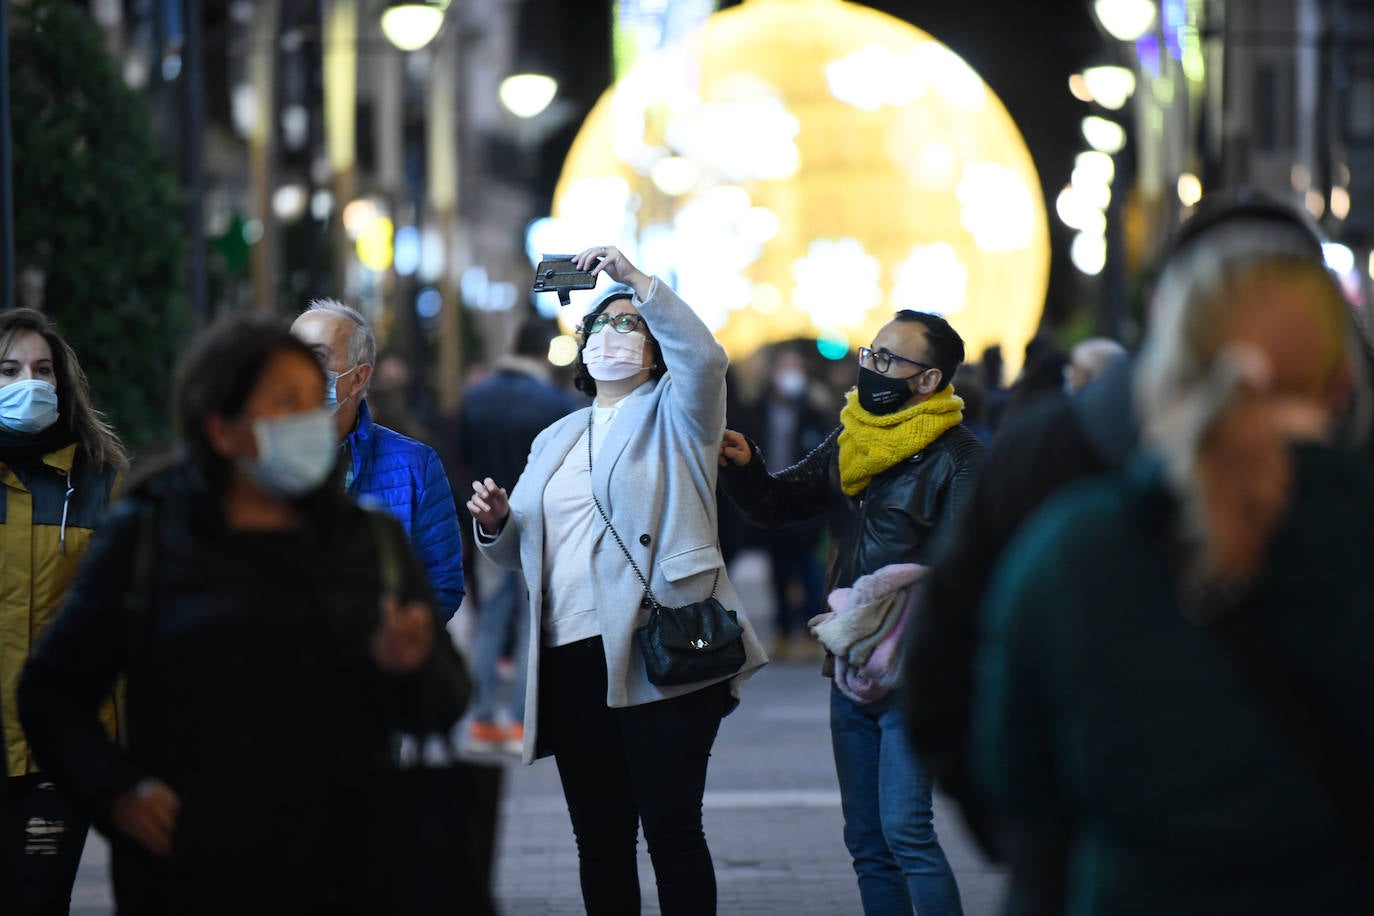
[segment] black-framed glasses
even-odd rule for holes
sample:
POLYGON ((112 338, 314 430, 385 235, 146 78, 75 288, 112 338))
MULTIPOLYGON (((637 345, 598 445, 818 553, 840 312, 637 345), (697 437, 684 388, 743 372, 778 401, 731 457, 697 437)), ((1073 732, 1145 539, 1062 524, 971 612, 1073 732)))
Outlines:
POLYGON ((923 372, 936 368, 928 364, 908 359, 886 351, 875 351, 867 347, 860 347, 858 351, 860 365, 870 368, 880 373, 886 374, 894 362, 911 365, 923 372))
POLYGON ((589 335, 599 332, 608 325, 615 331, 622 334, 629 333, 636 330, 644 321, 641 315, 630 313, 620 313, 613 315, 609 315, 603 312, 594 318, 582 328, 583 333, 589 335))

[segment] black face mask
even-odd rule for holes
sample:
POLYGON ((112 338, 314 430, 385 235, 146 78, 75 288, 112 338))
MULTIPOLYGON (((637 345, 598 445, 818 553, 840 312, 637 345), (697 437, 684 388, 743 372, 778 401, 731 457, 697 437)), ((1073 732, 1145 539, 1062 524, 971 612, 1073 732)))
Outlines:
POLYGON ((872 414, 878 415, 889 414, 901 408, 913 395, 907 384, 909 379, 887 377, 865 367, 860 366, 857 385, 859 403, 862 408, 872 414))

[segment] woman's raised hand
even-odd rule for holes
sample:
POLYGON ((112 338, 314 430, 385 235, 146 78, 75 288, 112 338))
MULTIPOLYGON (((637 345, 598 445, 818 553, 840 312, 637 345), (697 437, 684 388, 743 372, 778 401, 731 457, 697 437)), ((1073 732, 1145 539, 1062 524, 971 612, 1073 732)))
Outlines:
POLYGON ((614 281, 630 286, 641 300, 647 298, 653 277, 645 274, 632 264, 620 250, 613 246, 598 246, 581 251, 573 259, 580 270, 590 271, 594 277, 604 272, 614 281))
POLYGON ((467 502, 467 507, 483 533, 493 537, 500 532, 509 514, 508 492, 488 477, 484 480, 473 480, 473 495, 467 502))

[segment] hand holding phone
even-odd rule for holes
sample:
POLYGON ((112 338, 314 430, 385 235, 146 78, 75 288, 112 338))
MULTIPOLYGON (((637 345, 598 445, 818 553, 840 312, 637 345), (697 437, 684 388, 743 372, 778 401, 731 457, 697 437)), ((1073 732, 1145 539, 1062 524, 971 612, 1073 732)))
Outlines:
POLYGON ((593 289, 596 285, 598 280, 589 271, 578 270, 574 255, 559 255, 543 254, 536 269, 532 291, 537 292, 557 291, 562 306, 570 303, 569 290, 593 289))

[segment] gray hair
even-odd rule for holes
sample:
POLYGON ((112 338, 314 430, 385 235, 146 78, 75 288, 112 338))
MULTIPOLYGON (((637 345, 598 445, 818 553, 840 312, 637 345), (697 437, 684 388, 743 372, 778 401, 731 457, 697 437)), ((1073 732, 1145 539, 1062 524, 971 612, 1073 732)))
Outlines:
POLYGON ((347 358, 350 368, 364 364, 375 365, 377 349, 375 335, 368 321, 360 311, 335 299, 325 298, 311 301, 305 312, 326 312, 343 316, 354 323, 355 327, 348 344, 347 358))
MULTIPOLYGON (((1149 331, 1136 368, 1135 391, 1142 440, 1160 455, 1165 480, 1180 502, 1179 533, 1194 551, 1214 544, 1199 463, 1208 436, 1246 388, 1265 383, 1270 369, 1265 359, 1244 346, 1230 346, 1218 339, 1219 319, 1246 304, 1235 298, 1233 284, 1249 282, 1273 283, 1276 277, 1307 285, 1311 291, 1304 300, 1312 309, 1311 318, 1328 326, 1335 345, 1344 349, 1357 392, 1364 387, 1354 325, 1338 282, 1310 252, 1296 242, 1296 228, 1238 220, 1234 226, 1198 239, 1176 256, 1164 271, 1152 303, 1149 331)), ((1361 443, 1368 430, 1367 398, 1362 406, 1358 398, 1346 436, 1361 443)))
POLYGON ((1151 303, 1149 327, 1136 372, 1135 395, 1143 439, 1162 453, 1176 478, 1183 476, 1199 443, 1238 391, 1241 380, 1231 362, 1212 359, 1205 346, 1220 311, 1228 305, 1222 293, 1226 284, 1261 264, 1283 262, 1323 265, 1311 256, 1311 239, 1299 228, 1263 220, 1238 219, 1224 228, 1214 228, 1178 254, 1163 271, 1151 303))
POLYGON ((1116 361, 1127 358, 1127 350, 1118 342, 1110 338, 1096 337, 1083 340, 1074 345, 1070 352, 1069 363, 1072 369, 1082 374, 1081 387, 1099 379, 1110 365, 1116 361))

